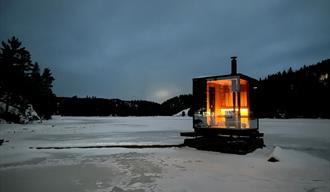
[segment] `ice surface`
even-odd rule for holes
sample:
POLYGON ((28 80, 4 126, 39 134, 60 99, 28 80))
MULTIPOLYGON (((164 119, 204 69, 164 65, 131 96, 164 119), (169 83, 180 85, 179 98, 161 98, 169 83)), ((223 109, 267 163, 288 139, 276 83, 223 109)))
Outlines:
POLYGON ((330 160, 330 119, 261 119, 260 122, 260 131, 265 134, 264 139, 266 146, 279 146, 284 149, 292 149, 302 151, 325 159, 330 160))
POLYGON ((177 144, 182 143, 184 138, 180 137, 178 133, 192 130, 192 119, 188 117, 63 117, 55 116, 52 120, 27 125, 7 124, 0 124, 0 139, 10 140, 0 147, 0 191, 95 191, 197 191, 300 191, 329 191, 330 169, 329 159, 330 143, 330 121, 322 119, 290 119, 286 120, 268 119, 260 119, 260 131, 265 133, 265 142, 267 146, 247 155, 235 155, 195 150, 190 148, 148 149, 103 148, 99 149, 66 149, 62 150, 48 149, 38 150, 34 147, 57 146, 85 146, 119 144, 177 144), (281 148, 279 155, 280 161, 275 163, 268 162, 267 159, 276 145, 281 148))

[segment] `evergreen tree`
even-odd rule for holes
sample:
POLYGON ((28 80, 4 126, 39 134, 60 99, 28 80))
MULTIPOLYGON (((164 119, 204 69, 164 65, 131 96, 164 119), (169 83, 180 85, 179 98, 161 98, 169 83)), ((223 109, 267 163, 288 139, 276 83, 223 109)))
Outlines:
POLYGON ((32 66, 30 53, 26 49, 26 48, 21 46, 22 43, 15 37, 13 37, 6 42, 2 41, 2 47, 0 53, 0 96, 6 103, 6 112, 8 112, 8 108, 11 103, 22 102, 21 96, 27 92, 26 87, 29 81, 27 75, 31 70, 32 66))
POLYGON ((9 106, 12 105, 20 108, 23 112, 28 104, 32 104, 40 115, 46 118, 50 118, 55 109, 54 107, 55 97, 52 91, 52 85, 54 78, 48 68, 45 68, 41 76, 40 72, 40 68, 38 63, 32 64, 31 55, 16 37, 13 37, 6 42, 2 41, 2 46, 0 52, 0 101, 4 101, 6 104, 6 113, 8 113, 9 106))
POLYGON ((44 90, 49 92, 50 94, 52 91, 52 86, 53 88, 52 84, 55 79, 54 78, 52 75, 51 71, 49 70, 51 69, 45 68, 43 72, 41 77, 42 81, 43 88, 44 90))

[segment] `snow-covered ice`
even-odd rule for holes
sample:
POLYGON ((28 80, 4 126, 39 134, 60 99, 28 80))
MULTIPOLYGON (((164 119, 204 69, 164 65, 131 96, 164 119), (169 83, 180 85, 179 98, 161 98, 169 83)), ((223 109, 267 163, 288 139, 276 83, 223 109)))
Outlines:
POLYGON ((330 120, 318 119, 288 119, 284 120, 270 119, 260 119, 260 131, 264 133, 265 147, 247 155, 238 155, 201 151, 186 147, 182 148, 152 149, 98 148, 80 149, 45 149, 39 150, 34 148, 48 146, 87 146, 129 144, 181 144, 184 138, 180 137, 178 133, 192 130, 192 119, 188 117, 63 117, 55 116, 52 120, 25 125, 9 124, 0 124, 0 139, 9 140, 0 147, 0 191, 10 192, 15 191, 110 191, 114 192, 167 191, 249 191, 329 191, 330 169, 330 120), (277 146, 276 155, 280 161, 274 163, 266 161, 277 146))

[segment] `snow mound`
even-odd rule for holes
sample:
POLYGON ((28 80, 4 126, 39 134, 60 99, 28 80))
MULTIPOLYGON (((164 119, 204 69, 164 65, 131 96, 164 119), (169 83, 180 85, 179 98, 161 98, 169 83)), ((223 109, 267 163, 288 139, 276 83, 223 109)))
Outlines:
POLYGON ((37 113, 33 108, 32 104, 28 104, 28 106, 26 110, 25 111, 25 116, 29 121, 36 120, 41 120, 41 119, 37 113))
POLYGON ((190 108, 186 108, 188 109, 185 109, 181 111, 176 114, 172 115, 178 117, 184 116, 188 116, 188 112, 190 108))
POLYGON ((276 148, 275 146, 271 153, 267 159, 267 161, 272 162, 279 162, 280 160, 280 156, 282 149, 280 147, 276 146, 276 148))
POLYGON ((26 124, 32 121, 37 120, 41 120, 41 119, 37 113, 33 108, 32 104, 28 104, 28 105, 24 107, 20 105, 15 106, 9 105, 8 108, 8 112, 6 112, 6 105, 5 103, 0 101, 0 114, 6 114, 6 113, 10 115, 10 118, 8 118, 0 119, 0 122, 1 124, 6 123, 10 123, 10 122, 26 124))

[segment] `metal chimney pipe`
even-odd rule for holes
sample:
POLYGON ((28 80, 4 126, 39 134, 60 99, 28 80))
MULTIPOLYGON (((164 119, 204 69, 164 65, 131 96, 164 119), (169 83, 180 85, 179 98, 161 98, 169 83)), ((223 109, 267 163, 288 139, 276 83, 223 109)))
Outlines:
POLYGON ((231 75, 237 75, 237 62, 236 58, 238 57, 234 56, 232 57, 231 58, 231 75))

